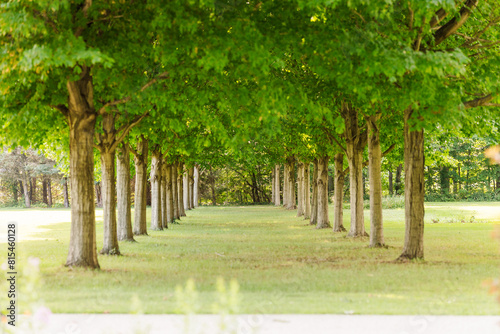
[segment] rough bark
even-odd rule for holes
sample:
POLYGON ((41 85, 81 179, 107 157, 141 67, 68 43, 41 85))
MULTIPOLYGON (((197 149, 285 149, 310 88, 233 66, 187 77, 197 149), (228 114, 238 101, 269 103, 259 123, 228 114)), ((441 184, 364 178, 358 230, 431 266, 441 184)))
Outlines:
POLYGON ((287 183, 287 201, 286 206, 287 210, 292 210, 296 209, 295 183, 295 158, 292 156, 287 158, 287 179, 286 177, 287 183))
POLYGON ((94 108, 93 95, 93 87, 89 69, 84 66, 79 81, 67 81, 67 89, 69 94, 67 116, 70 133, 70 164, 71 186, 71 227, 68 256, 66 266, 77 266, 93 268, 99 268, 97 257, 95 221, 94 186, 94 138, 95 124, 97 115, 94 108))
POLYGON ((304 164, 303 173, 303 198, 304 206, 303 204, 304 210, 304 219, 310 219, 311 215, 311 203, 310 182, 310 163, 308 162, 304 164))
POLYGON ((63 203, 65 208, 67 208, 70 206, 69 201, 68 183, 68 179, 69 178, 65 177, 63 179, 63 191, 64 203, 63 203))
POLYGON ((174 182, 172 182, 172 164, 168 164, 167 166, 166 164, 165 182, 166 186, 166 223, 165 228, 168 228, 168 224, 173 222, 174 220, 174 202, 173 198, 174 198, 173 186, 174 182))
POLYGON ((364 142, 358 124, 358 114, 357 110, 348 104, 344 103, 342 107, 342 116, 345 122, 345 131, 346 153, 349 165, 350 195, 351 219, 351 223, 350 230, 348 234, 349 237, 356 237, 367 236, 364 225, 363 198, 363 152, 364 142))
POLYGON ((96 207, 102 208, 102 193, 101 182, 95 182, 95 187, 96 203, 96 207))
POLYGON ((186 214, 184 208, 184 201, 183 180, 183 163, 179 162, 178 161, 177 168, 177 179, 178 199, 178 204, 179 212, 180 216, 186 216, 186 214))
POLYGON ((300 161, 299 161, 297 165, 297 217, 299 217, 304 215, 304 199, 303 197, 304 185, 303 183, 304 179, 303 175, 304 171, 304 163, 300 161))
POLYGON ((345 174, 343 169, 344 153, 336 153, 334 160, 335 169, 334 182, 334 219, 333 232, 345 232, 346 230, 343 224, 343 194, 345 174))
POLYGON ((328 166, 329 158, 326 154, 318 159, 318 168, 317 191, 317 219, 316 228, 318 229, 327 228, 331 227, 328 216, 328 166))
POLYGON ((133 236, 132 225, 130 178, 130 151, 127 143, 123 143, 121 148, 118 149, 117 159, 117 181, 116 185, 117 193, 117 216, 118 238, 119 241, 135 241, 133 236))
POLYGON ((317 158, 313 160, 314 167, 312 181, 312 189, 313 187, 312 195, 311 214, 310 221, 310 225, 316 225, 317 221, 318 209, 318 181, 317 183, 318 175, 318 160, 317 158))
POLYGON ((167 164, 162 161, 161 166, 161 174, 160 187, 161 215, 161 224, 162 228, 168 228, 167 207, 167 164))
POLYGON ((106 150, 101 152, 102 193, 103 203, 103 216, 104 236, 103 247, 100 252, 101 254, 114 255, 120 255, 117 234, 116 205, 115 166, 115 152, 106 150))
POLYGON ((281 186, 280 179, 280 165, 276 165, 275 168, 275 193, 274 202, 275 206, 280 206, 281 204, 280 190, 281 186))
POLYGON ((199 167, 200 166, 196 165, 194 167, 194 177, 193 196, 193 202, 194 207, 198 207, 199 205, 199 167))
POLYGON ((173 211, 174 219, 180 220, 180 214, 178 198, 177 176, 177 164, 174 162, 171 167, 172 171, 172 191, 173 207, 173 211))
POLYGON ((405 188, 405 240, 403 252, 397 260, 420 259, 424 258, 423 244, 424 224, 424 130, 410 131, 409 123, 413 114, 413 110, 409 107, 405 112, 404 117, 405 123, 404 130, 405 142, 404 146, 405 188))
POLYGON ((102 175, 101 184, 102 190, 103 212, 104 238, 103 247, 100 252, 101 254, 116 255, 120 254, 117 235, 116 206, 116 193, 115 154, 115 149, 114 144, 116 132, 115 127, 114 116, 110 113, 103 114, 102 127, 103 133, 99 135, 99 142, 98 147, 101 157, 101 171, 102 175))
POLYGON ((368 140, 369 162, 369 174, 370 196, 370 247, 385 247, 383 229, 382 204, 381 162, 382 154, 380 143, 380 131, 377 123, 381 115, 374 115, 366 117, 368 129, 368 140))
POLYGON ((51 208, 53 204, 52 188, 51 185, 51 178, 47 179, 47 204, 49 208, 51 208))
POLYGON ((148 143, 144 136, 140 136, 137 142, 137 150, 133 151, 135 168, 136 174, 135 173, 134 214, 134 225, 133 229, 134 235, 147 235, 146 205, 147 191, 147 167, 148 143))
POLYGON ((189 209, 194 209, 194 167, 192 167, 188 169, 188 176, 189 192, 188 201, 189 209))
POLYGON ((151 188, 151 230, 162 230, 161 213, 161 155, 158 149, 154 149, 152 153, 151 166, 150 176, 151 188))

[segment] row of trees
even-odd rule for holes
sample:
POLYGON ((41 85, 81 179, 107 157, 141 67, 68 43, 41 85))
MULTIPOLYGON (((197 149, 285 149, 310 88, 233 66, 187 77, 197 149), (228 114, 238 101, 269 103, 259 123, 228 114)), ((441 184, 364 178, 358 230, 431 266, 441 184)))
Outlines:
MULTIPOLYGON (((106 238, 104 253, 116 253, 114 213, 114 154, 127 149, 123 144, 127 138, 135 138, 129 146, 134 155, 136 178, 136 207, 144 195, 147 162, 145 153, 151 150, 152 194, 161 193, 162 166, 182 162, 190 166, 196 161, 203 170, 218 169, 227 155, 243 157, 250 155, 269 160, 269 165, 285 164, 284 186, 285 204, 290 208, 295 206, 294 167, 314 162, 311 218, 321 227, 329 224, 325 196, 328 165, 332 159, 335 163, 335 183, 349 177, 351 212, 350 237, 364 236, 362 169, 366 162, 363 155, 367 146, 370 189, 372 245, 383 245, 381 209, 381 159, 404 139, 405 211, 406 237, 401 259, 423 258, 424 176, 424 129, 434 130, 437 123, 444 129, 490 130, 496 127, 498 80, 498 25, 500 10, 494 3, 479 0, 433 1, 357 1, 341 2, 300 0, 280 1, 168 1, 148 0, 145 5, 127 2, 95 3, 89 0, 50 2, 15 1, 3 7, 0 44, 5 55, 0 64, 1 118, 4 125, 3 141, 24 146, 53 142, 69 150, 69 170, 71 178, 72 228, 67 265, 98 268, 95 240, 94 189, 95 146, 99 152, 106 238)), ((334 227, 342 222, 338 205, 341 195, 335 197, 334 227)), ((304 188, 301 184, 298 190, 301 207, 306 211, 304 188)), ((158 220, 160 204, 152 199, 153 213, 158 220)))

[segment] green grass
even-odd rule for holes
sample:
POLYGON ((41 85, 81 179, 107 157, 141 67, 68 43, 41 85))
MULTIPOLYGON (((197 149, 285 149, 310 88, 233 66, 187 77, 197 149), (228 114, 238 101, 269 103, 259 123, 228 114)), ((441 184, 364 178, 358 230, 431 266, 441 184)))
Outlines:
MULTIPOLYGON (((108 312, 126 313, 130 311, 132 295, 136 294, 142 301, 145 313, 172 313, 176 311, 175 288, 191 278, 195 280, 200 297, 200 313, 210 313, 216 297, 216 277, 235 278, 240 285, 240 313, 329 313, 384 314, 497 314, 499 309, 495 300, 482 285, 483 280, 499 276, 498 257, 498 244, 491 236, 497 218, 495 211, 500 203, 428 203, 426 213, 425 240, 426 261, 401 264, 391 262, 400 254, 404 239, 403 209, 384 210, 386 243, 391 247, 387 249, 368 249, 366 239, 345 239, 345 233, 335 234, 329 229, 316 230, 292 212, 270 206, 228 207, 201 207, 188 212, 179 225, 171 225, 167 231, 151 231, 150 236, 136 237, 137 243, 121 243, 122 256, 99 256, 101 271, 70 269, 63 266, 67 253, 70 228, 68 223, 50 225, 50 231, 42 234, 47 239, 22 242, 21 254, 41 257, 43 284, 40 294, 47 306, 55 312, 108 312), (475 214, 477 224, 430 224, 432 217, 449 218, 468 217, 475 214)), ((102 222, 98 222, 97 230, 98 251, 102 246, 102 222)), ((344 209, 345 227, 349 228, 349 211, 344 209)), ((368 211, 365 210, 366 224, 369 230, 368 211)))

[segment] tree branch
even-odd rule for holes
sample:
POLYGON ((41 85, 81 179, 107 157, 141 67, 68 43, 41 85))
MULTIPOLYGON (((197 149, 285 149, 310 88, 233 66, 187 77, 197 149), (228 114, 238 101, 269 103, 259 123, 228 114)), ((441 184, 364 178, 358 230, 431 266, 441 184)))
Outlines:
POLYGON ((455 17, 449 21, 444 25, 437 30, 434 34, 435 45, 437 46, 441 43, 447 38, 458 30, 466 21, 469 17, 472 11, 477 5, 479 0, 467 0, 463 7, 460 9, 458 17, 459 18, 455 17))
POLYGON ((435 13, 430 22, 430 27, 433 28, 437 26, 447 15, 446 11, 445 10, 441 8, 435 13))
MULTIPOLYGON (((391 146, 382 153, 382 157, 385 157, 387 155, 395 148, 396 144, 397 143, 393 143, 391 146)), ((363 162, 362 166, 363 168, 369 165, 369 160, 367 160, 363 162)), ((347 168, 343 171, 344 175, 348 174, 349 170, 349 168, 347 168)))
POLYGON ((488 103, 495 97, 491 94, 488 94, 488 95, 472 100, 467 101, 463 103, 465 108, 467 109, 470 108, 482 106, 496 106, 488 103))
POLYGON ((122 132, 119 136, 119 137, 116 138, 111 146, 111 150, 112 150, 116 149, 117 145, 123 141, 128 134, 129 131, 135 126, 142 121, 142 119, 146 117, 149 113, 145 113, 139 116, 136 116, 133 120, 126 124, 125 124, 118 129, 117 133, 122 132))
MULTIPOLYGON (((113 106, 126 103, 132 100, 132 96, 131 95, 124 98, 116 100, 106 103, 99 109, 98 114, 103 114, 105 111, 106 107, 111 106, 113 106)), ((141 93, 154 84, 159 80, 162 79, 169 77, 169 72, 165 71, 155 78, 151 80, 143 86, 141 88, 137 93, 141 93)))

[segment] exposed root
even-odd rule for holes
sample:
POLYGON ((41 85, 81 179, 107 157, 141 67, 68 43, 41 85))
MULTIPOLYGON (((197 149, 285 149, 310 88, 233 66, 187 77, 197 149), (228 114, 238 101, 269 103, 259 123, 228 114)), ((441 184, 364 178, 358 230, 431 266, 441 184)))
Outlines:
POLYGON ((333 232, 337 233, 341 232, 345 232, 347 231, 343 225, 338 226, 340 227, 334 228, 333 232))

